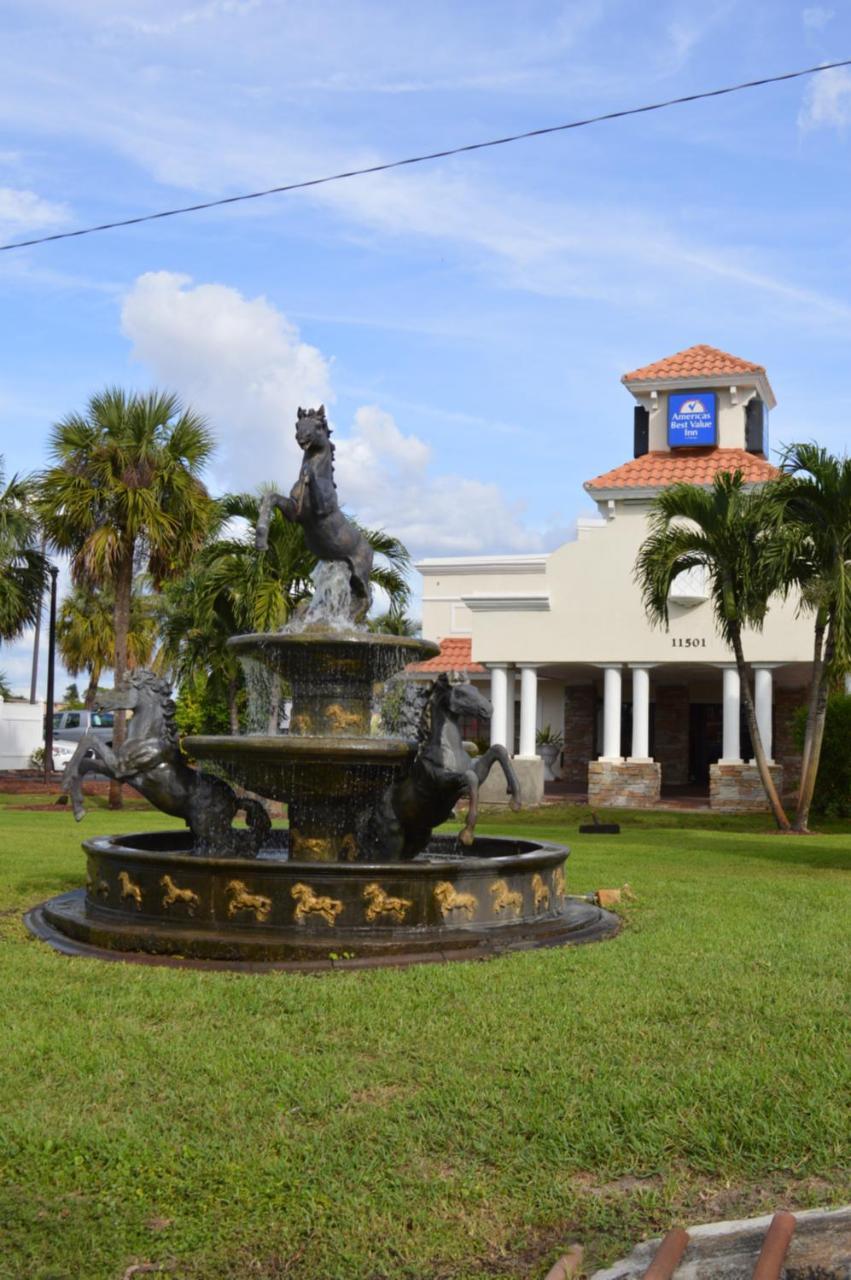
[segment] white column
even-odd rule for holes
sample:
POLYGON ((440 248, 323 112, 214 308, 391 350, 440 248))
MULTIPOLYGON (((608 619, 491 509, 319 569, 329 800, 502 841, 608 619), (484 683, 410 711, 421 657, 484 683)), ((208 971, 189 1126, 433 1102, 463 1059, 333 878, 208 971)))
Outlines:
POLYGON ((649 749, 649 730, 650 692, 649 671, 652 664, 631 664, 632 678, 632 729, 631 760, 646 761, 650 760, 649 749))
POLYGON ((490 741, 492 745, 506 745, 507 729, 507 671, 505 663, 491 666, 491 692, 492 714, 490 729, 490 741))
POLYGON ((510 755, 514 755, 515 727, 515 668, 510 666, 506 672, 506 746, 510 755))
POLYGON ((601 759, 614 760, 621 760, 621 710, 622 686, 621 665, 604 666, 604 705, 603 750, 601 759))
POLYGON ((844 678, 844 690, 846 695, 851 696, 851 673, 847 673, 844 678))
POLYGON ((772 666, 755 666, 754 671, 754 695, 756 720, 766 756, 769 762, 772 763, 772 704, 773 700, 772 691, 772 666))
POLYGON ((741 763, 740 744, 740 679, 736 666, 723 666, 723 742, 721 763, 741 763))
POLYGON ((537 707, 537 669, 533 666, 523 665, 521 669, 521 693, 519 757, 534 757, 536 753, 537 707))

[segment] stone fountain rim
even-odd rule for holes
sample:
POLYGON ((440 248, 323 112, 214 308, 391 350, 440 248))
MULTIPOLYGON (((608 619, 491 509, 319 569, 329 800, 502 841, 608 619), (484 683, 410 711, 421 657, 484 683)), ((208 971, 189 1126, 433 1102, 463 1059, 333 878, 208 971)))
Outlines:
MULTIPOLYGON (((493 857, 464 856, 451 859, 422 860, 418 859, 394 862, 368 862, 306 861, 257 857, 217 857, 167 849, 152 850, 124 844, 123 840, 173 835, 188 838, 191 834, 181 828, 174 831, 126 832, 111 836, 94 836, 82 842, 83 850, 94 856, 121 856, 154 863, 168 859, 173 866, 184 866, 188 869, 208 868, 244 872, 248 867, 271 874, 286 868, 290 873, 297 870, 306 876, 332 876, 355 877, 378 874, 403 876, 442 877, 451 874, 499 869, 507 870, 509 865, 519 870, 531 871, 538 865, 545 866, 555 860, 565 861, 570 855, 570 847, 547 841, 520 840, 507 836, 486 836, 485 841, 533 845, 522 852, 499 854, 493 857)), ((436 837, 450 843, 453 837, 436 837)))
POLYGON ((250 648, 296 648, 306 646, 314 647, 318 644, 346 647, 353 645, 376 648, 413 650, 427 657, 439 656, 440 646, 436 642, 418 637, 404 637, 387 634, 355 630, 340 632, 315 628, 296 633, 274 632, 246 633, 230 637, 226 642, 226 646, 233 649, 250 648))
POLYGON ((188 735, 182 740, 184 748, 190 755, 194 753, 229 756, 238 753, 277 759, 309 760, 320 756, 323 761, 334 760, 355 764, 365 757, 373 760, 406 761, 416 748, 416 744, 404 738, 359 736, 355 737, 335 737, 330 735, 264 734, 246 734, 242 735, 188 735))

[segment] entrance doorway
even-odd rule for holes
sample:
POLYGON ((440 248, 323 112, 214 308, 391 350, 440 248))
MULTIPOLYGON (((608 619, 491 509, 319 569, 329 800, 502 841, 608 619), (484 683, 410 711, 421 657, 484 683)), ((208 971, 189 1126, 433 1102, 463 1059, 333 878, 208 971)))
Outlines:
POLYGON ((722 753, 722 703, 699 703, 689 705, 689 781, 702 787, 709 787, 709 766, 720 758, 722 753))
MULTIPOLYGON (((689 781, 702 787, 709 787, 709 766, 721 759, 723 748, 723 711, 721 703, 699 703, 689 705, 689 781)), ((740 750, 742 759, 749 760, 753 757, 752 742, 742 707, 740 722, 740 750)))

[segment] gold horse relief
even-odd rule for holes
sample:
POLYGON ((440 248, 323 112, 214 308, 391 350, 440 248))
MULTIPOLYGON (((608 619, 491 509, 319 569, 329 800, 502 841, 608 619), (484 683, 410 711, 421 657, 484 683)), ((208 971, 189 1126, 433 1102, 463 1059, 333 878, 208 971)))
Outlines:
POLYGON ((473 894, 465 892, 459 893, 450 882, 443 881, 438 883, 435 887, 433 896, 439 907, 444 920, 452 911, 459 911, 465 913, 469 921, 478 910, 478 901, 473 894))
POLYGON ((199 895, 190 889, 179 887, 167 873, 160 880, 160 885, 165 891, 162 898, 162 908, 168 908, 177 903, 181 903, 185 905, 190 916, 194 916, 196 910, 200 902, 199 895))
POLYGON ((558 866, 553 873, 552 879, 553 889, 556 897, 560 899, 564 898, 566 890, 565 873, 563 866, 558 866))
POLYGON ((550 897, 550 890, 545 884, 540 874, 536 872, 532 878, 532 885, 534 900, 534 906, 536 911, 542 911, 549 909, 550 897))
POLYGON ((142 906, 142 891, 140 886, 132 880, 127 871, 121 870, 118 877, 121 887, 121 899, 131 899, 135 905, 135 910, 141 910, 142 906))
POLYGON ((376 881, 365 886, 362 896, 365 901, 369 903, 365 912, 366 921, 371 923, 377 920, 383 915, 390 915, 398 924, 402 923, 413 904, 411 900, 390 896, 376 881))
POLYGON ((341 734, 349 730, 364 730, 364 718, 362 714, 348 710, 342 705, 338 703, 332 703, 325 708, 324 715, 330 729, 335 733, 341 734))
POLYGON ((522 913, 523 903, 523 895, 518 891, 511 891, 505 879, 498 879, 490 887, 490 892, 493 896, 493 910, 500 913, 508 909, 512 909, 518 914, 522 913))
POLYGON ((242 910, 253 912, 256 921, 261 922, 267 921, 271 913, 272 907, 272 900, 268 897, 250 892, 246 884, 240 880, 232 880, 226 885, 225 894, 228 899, 227 915, 230 919, 242 910))
POLYGON ((292 886, 291 893, 297 904, 294 911, 294 918, 297 923, 301 923, 312 915, 319 915, 328 925, 333 927, 336 923, 336 918, 344 909, 343 903, 328 896, 318 895, 306 884, 299 882, 292 886))

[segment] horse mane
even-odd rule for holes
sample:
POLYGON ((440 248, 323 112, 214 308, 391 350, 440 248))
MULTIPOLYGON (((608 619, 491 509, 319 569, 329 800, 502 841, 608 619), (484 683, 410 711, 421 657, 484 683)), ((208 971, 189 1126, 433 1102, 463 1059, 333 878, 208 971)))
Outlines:
POLYGON ((134 668, 128 675, 129 682, 136 688, 140 690, 146 690, 159 700, 163 718, 164 732, 169 745, 177 746, 179 738, 175 722, 176 705, 171 696, 172 691, 169 682, 155 673, 145 668, 134 668))

